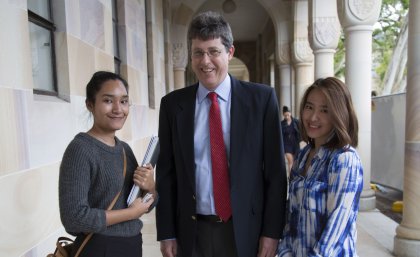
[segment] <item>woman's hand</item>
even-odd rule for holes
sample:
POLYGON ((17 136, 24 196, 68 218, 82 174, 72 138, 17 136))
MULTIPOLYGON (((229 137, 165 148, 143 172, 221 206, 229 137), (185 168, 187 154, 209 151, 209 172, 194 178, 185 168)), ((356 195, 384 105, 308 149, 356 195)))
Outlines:
POLYGON ((139 186, 141 189, 149 192, 154 193, 155 189, 154 172, 154 170, 151 164, 148 164, 142 167, 139 167, 135 170, 133 178, 135 184, 139 186))
POLYGON ((141 216, 145 213, 147 213, 151 205, 154 201, 153 195, 147 202, 143 202, 143 198, 138 198, 132 202, 132 203, 128 208, 133 214, 133 219, 139 218, 141 216))
POLYGON ((132 204, 128 207, 124 209, 112 210, 106 210, 105 212, 106 218, 106 222, 107 226, 108 226, 112 225, 131 220, 137 219, 142 215, 148 211, 151 205, 154 201, 153 195, 147 202, 143 202, 143 198, 138 198, 132 202, 132 204))

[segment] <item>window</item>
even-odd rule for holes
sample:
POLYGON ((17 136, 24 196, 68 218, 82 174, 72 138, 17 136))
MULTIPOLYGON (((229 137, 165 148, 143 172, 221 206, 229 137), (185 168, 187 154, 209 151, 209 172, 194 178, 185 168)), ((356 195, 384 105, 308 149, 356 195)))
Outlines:
POLYGON ((120 69, 121 63, 119 46, 118 27, 118 15, 117 4, 117 0, 112 0, 112 12, 113 32, 113 38, 114 58, 114 63, 115 73, 120 74, 120 69))
POLYGON ((34 84, 34 93, 50 95, 58 95, 56 81, 55 53, 54 50, 54 36, 55 26, 53 22, 51 10, 51 0, 27 0, 28 8, 29 27, 30 37, 30 41, 32 60, 32 73, 34 84))

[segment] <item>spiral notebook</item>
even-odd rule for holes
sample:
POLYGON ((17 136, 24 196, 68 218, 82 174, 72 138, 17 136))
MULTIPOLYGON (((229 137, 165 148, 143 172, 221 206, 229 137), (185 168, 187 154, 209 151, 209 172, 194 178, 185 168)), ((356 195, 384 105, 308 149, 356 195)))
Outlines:
MULTIPOLYGON (((149 143, 141 165, 142 166, 143 166, 149 163, 154 167, 155 167, 158 157, 160 149, 159 146, 159 140, 158 136, 152 136, 149 143)), ((131 191, 127 200, 127 204, 128 206, 137 198, 141 195, 141 189, 136 185, 134 185, 131 190, 131 191)), ((144 197, 145 200, 148 197, 144 197)))

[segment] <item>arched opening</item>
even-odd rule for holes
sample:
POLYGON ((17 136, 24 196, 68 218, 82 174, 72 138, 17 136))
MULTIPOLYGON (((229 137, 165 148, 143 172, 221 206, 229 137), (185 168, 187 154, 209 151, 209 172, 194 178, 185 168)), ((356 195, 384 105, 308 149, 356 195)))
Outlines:
POLYGON ((235 57, 233 57, 229 64, 228 72, 235 77, 240 80, 247 81, 249 81, 249 73, 248 69, 243 61, 235 57))

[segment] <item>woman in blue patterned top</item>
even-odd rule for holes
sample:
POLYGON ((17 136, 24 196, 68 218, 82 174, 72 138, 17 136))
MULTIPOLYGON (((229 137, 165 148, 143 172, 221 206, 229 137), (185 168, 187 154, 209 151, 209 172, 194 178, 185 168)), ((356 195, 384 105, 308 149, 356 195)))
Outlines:
POLYGON ((350 256, 357 256, 355 246, 357 234, 356 229, 356 219, 358 211, 360 194, 363 187, 363 171, 360 159, 355 149, 358 142, 358 123, 353 106, 350 94, 344 83, 334 77, 319 79, 306 90, 300 106, 300 115, 302 139, 309 144, 299 153, 291 172, 289 195, 288 219, 284 232, 284 239, 279 243, 278 257, 298 257, 317 256, 321 257, 350 256))

